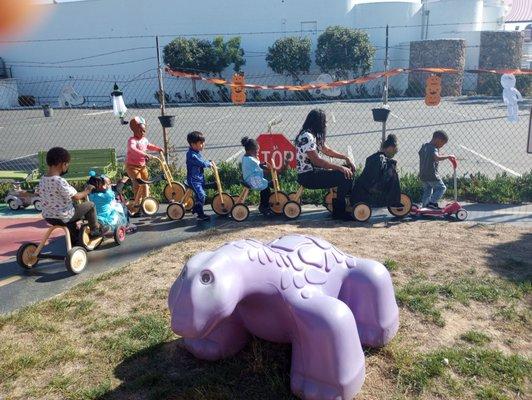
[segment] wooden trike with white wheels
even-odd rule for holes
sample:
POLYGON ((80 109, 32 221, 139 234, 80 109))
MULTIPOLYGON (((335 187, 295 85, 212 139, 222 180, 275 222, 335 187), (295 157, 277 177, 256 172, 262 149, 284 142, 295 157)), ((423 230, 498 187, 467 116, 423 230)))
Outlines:
POLYGON ((273 213, 277 215, 283 215, 289 219, 295 219, 299 217, 301 213, 301 207, 299 198, 292 198, 281 190, 277 172, 273 167, 271 170, 271 177, 272 181, 273 191, 270 196, 269 201, 270 208, 273 213))
POLYGON ((230 214, 232 209, 234 205, 234 201, 232 196, 228 193, 224 192, 222 186, 218 168, 215 163, 211 160, 211 167, 213 171, 215 182, 217 194, 213 198, 211 204, 213 210, 217 215, 222 216, 226 216, 230 214))
MULTIPOLYGON (((226 216, 230 214, 234 204, 234 200, 232 196, 225 192, 223 190, 218 168, 215 163, 211 160, 211 167, 213 171, 213 175, 215 180, 215 185, 217 193, 213 198, 211 204, 213 211, 220 216, 226 216)), ((181 198, 178 200, 168 205, 167 212, 167 216, 173 220, 180 220, 184 217, 185 213, 192 210, 195 202, 194 190, 186 183, 183 185, 185 189, 181 198)))
POLYGON ((127 233, 127 229, 126 225, 122 224, 118 224, 117 226, 102 226, 102 235, 94 238, 90 236, 90 228, 87 223, 83 223, 79 229, 78 238, 78 243, 82 246, 88 251, 92 251, 98 247, 107 239, 113 239, 116 245, 121 245, 125 241, 127 233))
POLYGON ((187 182, 184 182, 183 185, 185 188, 182 198, 177 201, 170 203, 167 208, 167 215, 169 219, 174 220, 180 220, 184 218, 186 212, 191 212, 194 206, 195 198, 193 189, 189 186, 187 182))
POLYGON ((246 201, 249 195, 251 188, 245 181, 241 181, 243 188, 242 192, 237 196, 233 196, 234 205, 231 211, 231 216, 234 221, 238 222, 242 222, 246 220, 249 216, 250 212, 249 208, 246 204, 246 201))
POLYGON ((45 234, 39 243, 25 243, 18 249, 16 257, 17 263, 26 270, 30 270, 37 266, 40 260, 45 259, 64 261, 66 269, 73 274, 80 274, 85 268, 88 261, 87 252, 83 247, 77 246, 72 246, 72 237, 77 230, 77 223, 65 224, 58 220, 47 221, 50 225, 45 234), (43 253, 42 250, 46 245, 52 233, 57 230, 62 230, 64 234, 66 246, 66 255, 61 255, 49 253, 43 253))
MULTIPOLYGON (((347 206, 346 211, 350 213, 355 221, 360 222, 365 222, 369 220, 372 214, 372 208, 382 207, 386 207, 389 213, 398 218, 403 218, 409 215, 412 208, 412 199, 406 194, 401 192, 401 203, 405 207, 392 207, 388 206, 381 200, 369 199, 366 201, 359 201, 351 205, 348 198, 346 201, 347 206)), ((332 200, 336 198, 336 188, 329 191, 324 200, 326 208, 332 213, 332 200)))
MULTIPOLYGON (((136 179, 137 184, 142 185, 150 185, 164 180, 166 183, 163 193, 165 198, 168 202, 177 202, 182 199, 186 191, 186 189, 184 185, 174 180, 173 176, 164 156, 164 152, 160 152, 159 156, 153 156, 152 159, 157 160, 160 165, 162 172, 162 174, 151 180, 146 180, 139 178, 136 179)), ((143 197, 144 190, 139 190, 134 200, 128 203, 128 207, 131 211, 134 205, 140 205, 140 208, 143 214, 147 216, 151 216, 157 213, 159 209, 159 202, 152 196, 143 197)))

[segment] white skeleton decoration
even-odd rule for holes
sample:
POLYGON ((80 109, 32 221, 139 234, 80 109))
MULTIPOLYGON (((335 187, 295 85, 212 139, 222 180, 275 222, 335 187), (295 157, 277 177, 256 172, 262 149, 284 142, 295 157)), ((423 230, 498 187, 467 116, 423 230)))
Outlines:
POLYGON ((523 100, 521 93, 515 88, 516 80, 515 76, 512 74, 503 74, 501 78, 501 84, 503 87, 503 99, 508 111, 508 121, 514 123, 518 122, 518 102, 523 100))

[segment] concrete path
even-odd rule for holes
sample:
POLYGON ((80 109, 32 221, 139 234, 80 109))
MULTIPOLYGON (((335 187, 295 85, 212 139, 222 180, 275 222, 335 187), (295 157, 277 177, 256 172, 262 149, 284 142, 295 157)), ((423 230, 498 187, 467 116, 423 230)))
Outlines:
MULTIPOLYGON (((89 264, 82 274, 73 277, 67 272, 62 262, 54 261, 44 261, 31 272, 23 271, 12 257, 0 263, 0 314, 7 313, 40 300, 50 298, 91 277, 138 259, 150 252, 191 237, 214 227, 222 232, 239 229, 243 227, 227 218, 215 218, 209 223, 197 224, 194 218, 189 217, 178 222, 168 220, 164 212, 154 219, 143 218, 136 221, 139 231, 129 236, 121 246, 115 246, 112 240, 89 254, 89 264)), ((8 255, 17 249, 20 241, 37 240, 44 228, 41 222, 37 222, 35 212, 28 210, 15 213, 0 209, 0 224, 2 235, 0 239, 0 253, 8 255), (11 233, 15 227, 27 231, 31 228, 31 236, 4 234, 4 218, 11 226, 11 233), (16 214, 18 222, 13 224, 13 218, 16 214)), ((469 212, 468 221, 488 224, 499 223, 506 223, 532 227, 532 205, 510 206, 469 204, 464 206, 469 212)), ((319 221, 328 218, 328 214, 323 207, 305 206, 301 218, 290 223, 297 225, 302 222, 319 221)), ((374 210, 371 222, 375 223, 393 220, 385 209, 374 210)), ((60 238, 48 245, 48 250, 64 255, 64 240, 60 238)), ((252 211, 250 221, 259 224, 286 222, 281 218, 269 222, 252 211)))

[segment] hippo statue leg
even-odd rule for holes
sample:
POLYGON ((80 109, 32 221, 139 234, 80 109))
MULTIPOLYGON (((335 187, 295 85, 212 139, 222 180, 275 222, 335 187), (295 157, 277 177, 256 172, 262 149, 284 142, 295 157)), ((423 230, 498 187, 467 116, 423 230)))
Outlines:
POLYGON ((343 282, 338 298, 348 305, 355 317, 362 346, 381 347, 388 343, 397 332, 399 325, 399 314, 391 278, 386 268, 381 263, 371 260, 357 258, 356 267, 350 270, 343 282))
POLYGON ((249 340, 249 334, 233 316, 222 322, 212 331, 206 336, 200 339, 196 339, 184 338, 184 342, 185 346, 192 354, 198 358, 213 361, 232 356, 244 348, 249 340))
POLYGON ((307 299, 294 299, 293 304, 294 325, 292 335, 292 350, 291 389, 297 395, 307 400, 317 399, 322 400, 334 399, 351 400, 360 389, 364 381, 365 363, 363 351, 357 333, 356 322, 350 309, 342 302, 335 298, 321 295, 307 299))

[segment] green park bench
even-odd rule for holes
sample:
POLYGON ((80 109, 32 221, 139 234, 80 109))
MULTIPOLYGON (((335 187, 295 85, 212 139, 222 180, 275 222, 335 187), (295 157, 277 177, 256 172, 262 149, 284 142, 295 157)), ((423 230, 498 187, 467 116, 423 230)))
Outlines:
MULTIPOLYGON (((88 179, 89 170, 93 170, 98 174, 104 174, 112 179, 118 175, 118 168, 115 149, 106 148, 108 149, 95 149, 69 150, 71 157, 68 173, 63 176, 68 182, 75 182, 84 181, 88 179)), ((29 181, 32 182, 37 182, 41 176, 47 172, 48 167, 46 163, 46 151, 40 151, 38 154, 38 169, 32 172, 29 181)))
POLYGON ((17 181, 15 182, 25 181, 28 177, 29 173, 26 171, 3 170, 0 170, 0 182, 10 182, 17 181))

